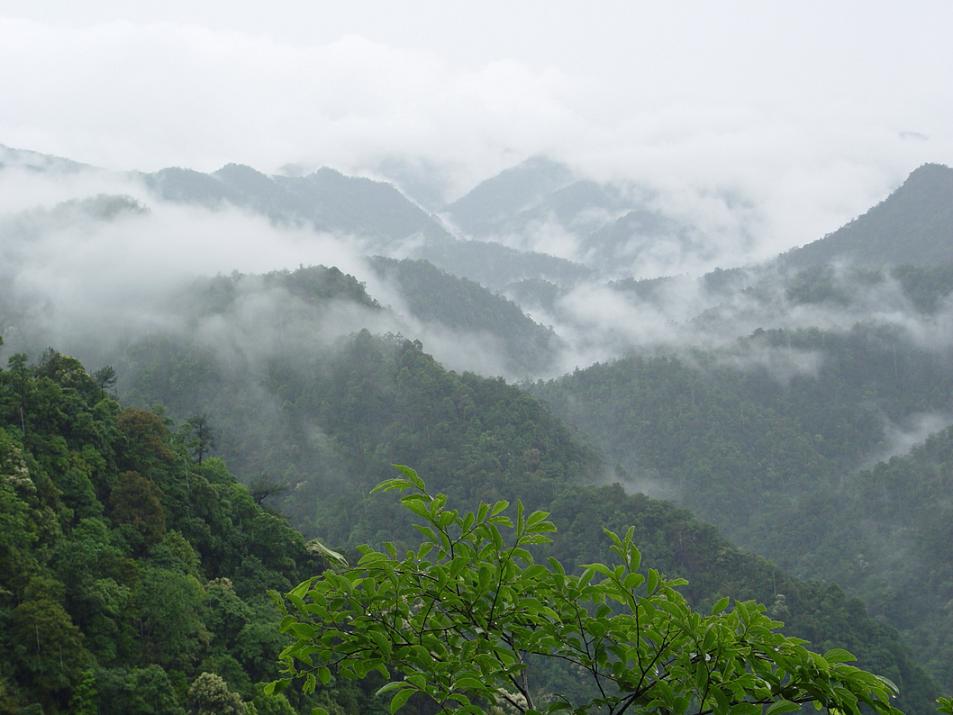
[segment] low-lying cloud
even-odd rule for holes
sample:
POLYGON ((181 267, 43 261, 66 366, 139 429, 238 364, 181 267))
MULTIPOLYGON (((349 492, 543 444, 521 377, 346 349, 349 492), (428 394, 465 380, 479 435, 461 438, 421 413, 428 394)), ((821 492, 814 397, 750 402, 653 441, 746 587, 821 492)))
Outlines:
POLYGON ((571 2, 539 10, 493 1, 468 8, 430 3, 409 23, 406 8, 360 2, 334 7, 297 6, 293 12, 251 13, 233 4, 167 3, 161 10, 84 4, 82 9, 22 5, 0 23, 0 143, 54 153, 110 168, 153 170, 170 164, 210 170, 236 160, 271 172, 290 162, 372 171, 388 158, 421 159, 440 169, 445 199, 457 196, 481 179, 532 154, 552 155, 594 178, 633 181, 679 199, 703 233, 716 235, 724 207, 711 197, 732 195, 755 206, 746 229, 756 240, 745 252, 750 260, 817 238, 864 210, 924 161, 953 162, 952 62, 944 32, 953 22, 949 6, 924 2, 915 9, 847 2, 835 8, 734 2, 711 9, 609 3, 598 10, 571 2), (912 38, 901 52, 883 52, 900 38, 912 38))

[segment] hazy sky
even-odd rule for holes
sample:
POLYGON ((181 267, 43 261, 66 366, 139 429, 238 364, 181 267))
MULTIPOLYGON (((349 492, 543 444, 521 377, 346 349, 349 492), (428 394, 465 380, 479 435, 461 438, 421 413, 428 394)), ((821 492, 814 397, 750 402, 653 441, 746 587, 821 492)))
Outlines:
POLYGON ((864 209, 923 161, 953 162, 953 2, 932 2, 495 2, 267 2, 0 1, 0 143, 69 157, 116 169, 183 165, 208 170, 236 160, 270 171, 290 161, 365 169, 386 154, 417 156, 446 165, 457 189, 529 154, 550 153, 598 176, 624 176, 666 185, 735 192, 763 207, 780 244, 806 241, 864 209))

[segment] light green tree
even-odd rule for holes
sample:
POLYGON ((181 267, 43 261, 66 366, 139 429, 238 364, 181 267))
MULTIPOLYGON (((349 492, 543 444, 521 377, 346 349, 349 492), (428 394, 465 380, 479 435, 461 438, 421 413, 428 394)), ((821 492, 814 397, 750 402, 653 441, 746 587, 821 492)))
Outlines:
POLYGON ((391 543, 378 550, 364 546, 354 567, 337 560, 332 568, 291 590, 282 629, 294 640, 281 654, 285 678, 269 686, 274 691, 300 677, 307 692, 338 679, 361 680, 374 670, 387 681, 378 694, 388 694, 392 713, 411 701, 431 701, 440 712, 481 713, 499 708, 520 713, 572 712, 617 715, 628 712, 777 714, 796 711, 805 703, 858 715, 863 705, 881 714, 900 712, 890 704, 897 688, 884 678, 850 665, 853 655, 840 648, 820 654, 809 651, 802 640, 783 635, 761 605, 721 599, 707 615, 693 610, 678 590, 685 582, 642 567, 632 528, 622 536, 607 530, 615 560, 610 564, 594 563, 570 573, 555 559, 537 563, 532 549, 549 542, 555 528, 545 512, 526 513, 518 502, 514 519, 507 515, 509 503, 481 504, 473 513, 450 509, 444 495, 432 496, 414 470, 400 466, 401 476, 381 483, 374 491, 400 491, 402 504, 416 515, 423 543, 401 557, 391 543), (554 686, 548 674, 562 667, 573 681, 588 681, 588 688, 554 686))

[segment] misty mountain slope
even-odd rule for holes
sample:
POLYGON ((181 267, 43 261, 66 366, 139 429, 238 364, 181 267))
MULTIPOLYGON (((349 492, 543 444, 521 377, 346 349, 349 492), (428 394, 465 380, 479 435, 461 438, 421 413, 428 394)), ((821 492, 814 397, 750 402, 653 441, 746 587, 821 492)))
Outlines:
POLYGON ((177 167, 141 176, 146 185, 164 199, 216 208, 226 203, 258 212, 278 222, 306 223, 317 230, 352 235, 369 240, 377 249, 392 248, 404 241, 419 240, 441 241, 452 239, 435 219, 406 198, 392 185, 363 178, 346 176, 326 167, 303 177, 267 176, 247 166, 229 164, 211 175, 177 167))
POLYGON ((560 379, 532 386, 530 390, 592 439, 610 461, 621 463, 639 488, 676 499, 726 531, 730 537, 788 566, 796 566, 798 549, 792 548, 806 537, 783 520, 783 514, 805 494, 835 494, 841 476, 891 447, 891 434, 906 431, 924 414, 953 422, 949 403, 953 393, 953 366, 943 352, 915 344, 904 333, 876 326, 859 326, 847 334, 817 331, 762 331, 733 348, 711 353, 686 353, 681 357, 634 357, 581 370, 560 379))
POLYGON ((447 206, 446 211, 454 223, 465 232, 476 237, 494 233, 500 221, 531 207, 547 195, 572 183, 574 175, 568 167, 544 157, 532 157, 483 181, 463 196, 447 206))
POLYGON ((145 185, 163 199, 170 201, 199 204, 208 208, 218 208, 227 202, 240 206, 245 205, 247 198, 241 192, 234 189, 215 176, 186 168, 170 167, 142 176, 145 185))
POLYGON ((631 208, 633 201, 618 187, 589 180, 577 180, 570 184, 538 197, 534 202, 519 211, 501 214, 492 225, 485 228, 477 235, 524 249, 585 255, 586 246, 576 245, 582 240, 631 208))
POLYGON ((92 169, 91 166, 65 158, 28 150, 13 148, 0 143, 0 170, 10 168, 23 169, 40 173, 46 172, 57 173, 75 173, 92 169))
POLYGON ((541 310, 550 315, 555 315, 557 311, 557 301, 566 293, 565 289, 553 282, 540 278, 527 278, 508 284, 501 293, 520 306, 531 311, 541 310))
MULTIPOLYGON (((447 212, 453 223, 474 238, 498 242, 517 249, 547 253, 570 259, 613 277, 623 277, 635 274, 652 276, 676 270, 683 265, 711 265, 725 249, 723 238, 717 240, 684 218, 680 218, 660 204, 660 196, 644 187, 628 183, 602 183, 574 176, 567 168, 546 159, 535 158, 504 171, 480 184, 469 193, 448 207, 447 212)), ((719 207, 731 214, 733 210, 729 198, 718 194, 719 207)), ((525 278, 547 278, 539 275, 525 278)))
POLYGON ((693 228, 653 210, 640 208, 628 212, 621 217, 604 225, 586 238, 582 246, 587 264, 594 265, 612 273, 643 273, 646 265, 676 266, 691 260, 709 261, 717 257, 717 248, 709 244, 705 236, 693 228))
POLYGON ((922 661, 942 684, 953 682, 953 621, 949 618, 953 596, 953 560, 949 557, 953 536, 953 427, 932 435, 908 454, 897 456, 848 478, 833 500, 815 500, 796 517, 816 522, 825 515, 831 524, 820 543, 803 555, 808 567, 824 577, 835 579, 854 593, 863 594, 873 613, 897 627, 924 657, 922 661))
POLYGON ((585 433, 611 462, 618 463, 631 475, 632 487, 650 495, 678 501, 749 546, 760 529, 765 502, 779 506, 792 503, 802 489, 814 489, 834 475, 834 465, 814 448, 813 441, 791 420, 741 395, 732 380, 713 379, 690 362, 671 357, 631 357, 614 363, 596 365, 548 383, 538 383, 529 390, 549 404, 553 410, 585 433))
POLYGON ((346 176, 332 169, 323 168, 304 178, 275 177, 275 181, 305 206, 310 206, 310 214, 316 227, 331 231, 350 231, 359 235, 384 238, 390 241, 400 241, 414 236, 434 240, 449 240, 450 236, 434 218, 406 198, 390 184, 359 177, 346 176))
MULTIPOLYGON (((51 302, 47 292, 49 285, 23 287, 21 280, 25 257, 31 255, 49 234, 68 233, 78 243, 89 240, 101 226, 126 218, 142 217, 148 214, 148 209, 131 196, 100 194, 86 198, 69 200, 53 205, 0 215, 0 332, 31 332, 51 302)), ((32 271, 43 270, 44 266, 32 266, 32 271)), ((45 258, 41 249, 39 255, 45 258)))
MULTIPOLYGON (((722 345, 758 330, 782 328, 790 331, 817 328, 828 332, 847 333, 859 324, 878 324, 905 332, 909 340, 939 345, 953 336, 953 264, 938 264, 930 267, 902 266, 880 268, 828 265, 781 269, 777 264, 714 271, 697 278, 686 275, 637 280, 627 279, 608 282, 603 297, 624 300, 630 318, 654 326, 662 344, 722 345), (669 329, 658 331, 658 324, 666 320, 669 329)), ((577 324, 591 315, 590 310, 571 317, 577 324)), ((652 342, 634 340, 634 348, 652 342)))
MULTIPOLYGON (((239 273, 196 280, 183 294, 172 297, 174 307, 180 315, 194 321, 218 314, 227 314, 241 308, 240 303, 243 299, 276 290, 282 291, 280 298, 293 298, 314 311, 314 316, 331 308, 333 304, 352 304, 373 313, 383 310, 378 302, 368 294, 364 285, 351 275, 343 273, 336 267, 310 266, 291 271, 277 271, 260 275, 244 275, 239 273)), ((289 314, 294 306, 289 302, 278 309, 289 314)))
POLYGON ((7 251, 17 252, 17 242, 37 237, 48 231, 76 227, 80 228, 110 221, 123 216, 142 216, 148 212, 148 208, 131 196, 123 195, 99 194, 93 196, 61 202, 49 207, 44 206, 30 210, 0 216, 0 235, 7 251))
POLYGON ((384 177, 400 189, 400 191, 420 205, 431 211, 439 211, 446 203, 445 195, 448 183, 447 168, 433 161, 415 157, 391 156, 381 160, 372 167, 372 173, 384 177))
MULTIPOLYGON (((936 611, 893 606, 891 587, 866 588, 895 578, 889 534, 901 544, 910 543, 906 532, 919 507, 912 506, 876 540, 864 542, 863 530, 878 527, 865 516, 866 501, 882 497, 861 478, 849 476, 860 467, 908 450, 911 445, 953 422, 953 367, 946 347, 920 344, 903 330, 861 324, 848 332, 762 330, 733 348, 715 352, 684 352, 681 357, 635 357, 589 368, 529 389, 590 438, 610 463, 618 462, 629 477, 630 488, 677 501, 724 531, 734 541, 768 557, 798 575, 822 574, 836 581, 904 631, 918 652, 932 642, 926 635, 936 611), (848 561, 862 550, 869 581, 852 573, 848 561), (855 528, 850 513, 867 526, 855 528), (868 555, 883 550, 883 558, 868 555)), ((948 584, 910 545, 898 553, 912 555, 905 572, 928 590, 923 604, 947 601, 948 584)), ((926 518, 920 538, 923 549, 947 537, 942 518, 926 518)), ((947 503, 936 490, 937 507, 947 503)))
POLYGON ((953 169, 939 164, 926 164, 913 171, 903 184, 882 202, 828 236, 784 254, 780 259, 783 264, 799 267, 824 264, 837 261, 871 266, 909 264, 921 266, 953 262, 953 169))
POLYGON ((675 283, 677 278, 669 276, 660 276, 660 277, 641 279, 626 278, 609 282, 608 286, 612 289, 631 295, 640 301, 657 303, 665 300, 662 291, 675 283))
POLYGON ((422 321, 438 323, 451 330, 484 335, 488 341, 499 341, 508 361, 507 370, 510 374, 531 376, 546 372, 552 365, 560 346, 557 334, 531 320, 513 303, 470 280, 453 276, 424 261, 396 260, 379 257, 372 260, 372 265, 380 277, 397 285, 407 308, 414 317, 422 321))
POLYGON ((276 502, 303 529, 342 544, 372 535, 386 539, 387 524, 401 513, 396 505, 386 516, 364 517, 349 504, 363 500, 372 485, 389 474, 392 462, 411 462, 429 475, 434 487, 469 500, 506 495, 536 502, 553 492, 554 485, 598 475, 602 467, 593 453, 572 439, 563 426, 529 395, 500 381, 448 372, 413 343, 398 337, 375 337, 364 331, 323 351, 303 353, 283 352, 267 358, 250 353, 224 354, 200 348, 186 338, 145 341, 129 352, 121 365, 121 392, 137 405, 163 401, 175 417, 205 412, 220 436, 219 449, 247 482, 263 480, 291 491, 276 502))
POLYGON ((552 219, 568 229, 584 234, 594 231, 615 213, 620 212, 631 207, 632 201, 617 187, 607 184, 601 184, 591 180, 578 180, 564 187, 555 190, 543 197, 532 206, 520 212, 506 222, 507 230, 524 230, 532 224, 541 224, 552 219))
POLYGON ((519 280, 540 278, 560 285, 569 286, 593 275, 591 269, 576 263, 543 253, 522 251, 489 241, 459 240, 443 242, 429 242, 410 251, 411 257, 421 258, 450 273, 476 282, 493 291, 499 291, 519 280))

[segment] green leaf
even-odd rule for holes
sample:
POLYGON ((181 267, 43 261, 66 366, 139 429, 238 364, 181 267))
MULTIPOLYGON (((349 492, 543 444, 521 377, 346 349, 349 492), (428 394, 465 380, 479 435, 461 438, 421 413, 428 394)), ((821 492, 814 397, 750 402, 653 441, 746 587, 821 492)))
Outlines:
POLYGON ((781 715, 784 713, 799 711, 801 707, 799 704, 786 700, 780 700, 770 705, 766 711, 765 715, 781 715))
POLYGON ((375 696, 380 696, 389 692, 399 689, 407 688, 407 684, 402 681, 393 681, 386 684, 380 688, 375 692, 375 696))
POLYGON ((723 597, 714 603, 711 609, 710 614, 715 615, 719 614, 726 610, 728 606, 730 601, 729 597, 723 597))
POLYGON ((409 488, 413 485, 408 480, 400 478, 391 478, 383 481, 379 483, 371 490, 370 494, 375 494, 388 491, 397 490, 404 490, 409 488))
POLYGON ((407 686, 398 691, 392 698, 389 705, 389 711, 392 715, 402 708, 410 698, 416 691, 413 687, 407 686))
POLYGON ((845 649, 841 648, 833 648, 824 653, 823 657, 830 663, 847 663, 856 661, 856 657, 851 653, 845 649))
POLYGON ((405 475, 410 482, 418 489, 422 492, 425 491, 425 483, 419 476, 415 470, 405 465, 394 464, 393 467, 405 475))
POLYGON ((468 689, 481 691, 486 689, 483 682, 477 678, 472 676, 464 676, 455 681, 453 685, 454 689, 468 689))

